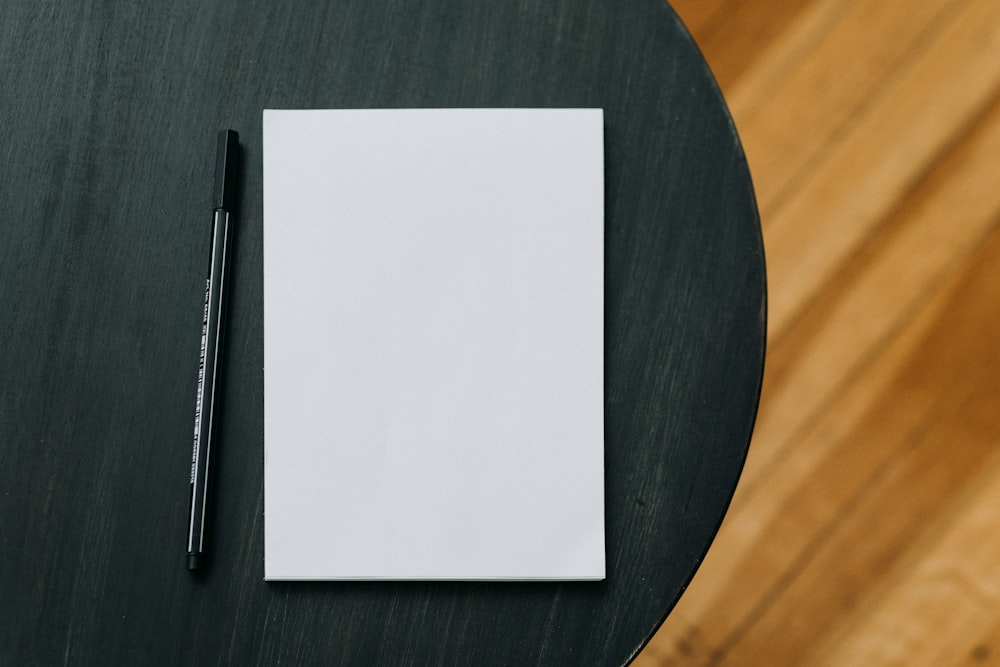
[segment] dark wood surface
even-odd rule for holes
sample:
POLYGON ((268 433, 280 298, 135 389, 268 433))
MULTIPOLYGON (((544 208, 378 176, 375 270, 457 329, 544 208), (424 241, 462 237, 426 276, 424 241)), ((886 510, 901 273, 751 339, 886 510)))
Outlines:
POLYGON ((211 3, 43 3, 11 0, 0 5, 0 369, 0 664, 622 664, 634 656, 672 607, 702 559, 725 512, 745 458, 760 389, 764 346, 765 292, 760 227, 744 157, 717 88, 693 43, 670 9, 659 2, 545 1, 353 0, 305 5, 227 0, 211 3), (261 112, 262 108, 439 107, 603 107, 606 120, 606 513, 608 580, 597 583, 264 583, 262 579, 262 287, 261 112), (245 160, 233 267, 210 568, 197 577, 185 570, 187 487, 216 129, 239 129, 245 160))

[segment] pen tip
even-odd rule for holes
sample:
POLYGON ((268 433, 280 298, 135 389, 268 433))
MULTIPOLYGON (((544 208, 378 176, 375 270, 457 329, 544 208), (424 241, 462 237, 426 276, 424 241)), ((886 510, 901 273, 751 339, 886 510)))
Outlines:
POLYGON ((188 569, 193 571, 199 569, 201 565, 201 560, 199 554, 188 554, 188 569))

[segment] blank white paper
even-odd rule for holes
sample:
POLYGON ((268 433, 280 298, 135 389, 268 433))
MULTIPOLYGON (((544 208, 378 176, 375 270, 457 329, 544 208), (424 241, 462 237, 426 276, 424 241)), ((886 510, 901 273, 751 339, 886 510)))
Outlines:
POLYGON ((597 580, 605 577, 604 506, 603 310, 604 226, 603 112, 596 109, 414 109, 405 110, 264 110, 263 115, 264 225, 264 340, 265 580, 369 579, 508 580, 597 580))

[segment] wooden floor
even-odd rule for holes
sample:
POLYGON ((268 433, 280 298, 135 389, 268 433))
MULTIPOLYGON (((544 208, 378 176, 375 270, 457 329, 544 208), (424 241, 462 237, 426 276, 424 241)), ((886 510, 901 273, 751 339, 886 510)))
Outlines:
POLYGON ((684 597, 635 665, 1000 665, 1000 0, 672 0, 718 77, 745 147, 759 200, 768 263, 769 346, 761 408, 745 472, 718 538, 684 597))

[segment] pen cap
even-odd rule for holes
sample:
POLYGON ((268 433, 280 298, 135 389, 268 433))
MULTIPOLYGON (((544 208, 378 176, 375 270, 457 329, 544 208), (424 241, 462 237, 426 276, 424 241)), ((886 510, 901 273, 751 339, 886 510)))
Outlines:
POLYGON ((221 208, 231 211, 235 208, 238 155, 238 133, 233 130, 219 130, 218 137, 215 182, 213 202, 213 209, 221 208))

